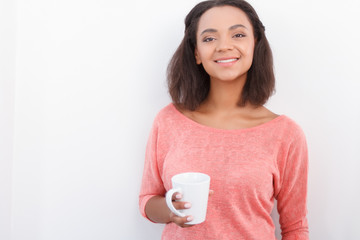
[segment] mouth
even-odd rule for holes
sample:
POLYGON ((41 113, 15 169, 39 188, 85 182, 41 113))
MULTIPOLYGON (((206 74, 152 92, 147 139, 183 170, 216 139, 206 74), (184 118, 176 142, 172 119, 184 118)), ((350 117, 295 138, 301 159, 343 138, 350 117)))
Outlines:
POLYGON ((228 59, 223 59, 215 60, 216 63, 230 63, 235 62, 240 59, 238 58, 226 58, 228 59))

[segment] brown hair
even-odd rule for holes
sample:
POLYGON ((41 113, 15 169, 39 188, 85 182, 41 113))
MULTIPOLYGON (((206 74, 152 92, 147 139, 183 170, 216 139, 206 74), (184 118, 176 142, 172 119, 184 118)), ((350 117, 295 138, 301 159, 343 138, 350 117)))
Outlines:
POLYGON ((194 110, 207 98, 210 88, 210 77, 201 65, 196 64, 195 56, 196 36, 199 20, 204 12, 214 7, 225 6, 232 6, 241 9, 247 16, 253 27, 254 31, 255 45, 252 65, 248 71, 247 78, 238 103, 239 106, 243 106, 248 102, 256 106, 260 106, 266 103, 275 90, 275 79, 273 69, 273 59, 271 49, 265 35, 265 29, 256 12, 250 4, 243 0, 210 0, 201 2, 194 7, 188 14, 185 19, 185 31, 183 40, 174 54, 168 66, 167 73, 168 88, 173 102, 176 106, 190 110, 194 110))

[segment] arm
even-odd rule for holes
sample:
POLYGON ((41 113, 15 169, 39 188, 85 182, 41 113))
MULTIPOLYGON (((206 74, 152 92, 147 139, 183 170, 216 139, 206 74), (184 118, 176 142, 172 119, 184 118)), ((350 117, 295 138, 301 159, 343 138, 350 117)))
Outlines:
MULTIPOLYGON (((168 223, 173 222, 182 227, 185 227, 185 223, 192 220, 191 215, 183 218, 177 216, 170 211, 167 206, 165 200, 164 196, 166 192, 159 170, 159 166, 161 163, 158 158, 159 154, 158 143, 158 129, 157 122, 155 119, 151 132, 146 148, 145 161, 141 188, 139 197, 139 201, 140 211, 142 215, 148 219, 153 222, 160 223, 168 223)), ((188 208, 191 207, 184 202, 176 201, 178 202, 173 202, 175 208, 180 209, 188 208)), ((181 195, 180 195, 178 199, 181 199, 181 195)), ((175 196, 173 196, 173 200, 175 200, 175 196)))
POLYGON ((168 208, 166 204, 165 198, 161 196, 155 196, 148 200, 148 201, 145 207, 145 213, 148 218, 152 221, 158 223, 169 223, 170 221, 170 212, 171 212, 168 208))
MULTIPOLYGON (((148 200, 148 201, 145 207, 145 212, 148 218, 152 221, 158 223, 168 223, 173 222, 179 226, 182 227, 188 227, 192 225, 185 225, 185 223, 191 221, 193 217, 189 216, 183 217, 179 217, 172 213, 169 209, 166 204, 165 198, 161 196, 155 196, 148 200)), ((176 202, 172 201, 176 209, 183 209, 191 207, 192 206, 185 202, 176 202)), ((174 200, 174 195, 173 198, 174 200)))
POLYGON ((307 145, 304 134, 301 132, 290 145, 285 161, 280 164, 279 168, 281 176, 281 188, 276 196, 278 203, 277 207, 280 217, 281 232, 283 240, 309 240, 308 228, 308 224, 306 216, 307 212, 306 204, 307 192, 308 159, 307 145))

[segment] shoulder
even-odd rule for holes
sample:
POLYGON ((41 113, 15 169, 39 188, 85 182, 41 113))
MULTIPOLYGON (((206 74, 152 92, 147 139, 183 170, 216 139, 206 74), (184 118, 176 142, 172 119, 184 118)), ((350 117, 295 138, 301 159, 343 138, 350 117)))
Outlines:
POLYGON ((159 127, 164 128, 170 128, 174 127, 179 124, 182 120, 183 119, 179 116, 180 114, 176 108, 172 103, 170 103, 161 109, 157 114, 154 121, 154 124, 159 127))
POLYGON ((161 121, 174 117, 176 113, 176 109, 174 105, 171 103, 161 109, 157 114, 155 118, 155 121, 161 121))
POLYGON ((302 129, 300 125, 293 119, 285 115, 281 115, 283 116, 283 124, 286 126, 287 130, 291 132, 296 135, 300 135, 304 134, 302 129))
POLYGON ((259 111, 259 115, 263 118, 265 122, 274 123, 269 125, 273 128, 274 132, 277 136, 281 136, 281 138, 285 138, 285 140, 287 140, 299 138, 305 138, 304 133, 301 127, 295 120, 284 114, 279 115, 274 113, 268 109, 264 107, 259 111))
POLYGON ((306 141, 305 133, 304 132, 301 126, 293 119, 285 115, 281 115, 278 117, 280 121, 277 121, 277 130, 284 139, 288 142, 306 141))
POLYGON ((295 166, 290 164, 301 164, 307 161, 307 153, 308 151, 306 138, 304 132, 300 126, 296 121, 285 115, 281 115, 281 121, 278 121, 278 128, 275 134, 276 134, 277 138, 280 144, 278 151, 277 163, 279 168, 284 168, 288 165, 289 166, 295 166))

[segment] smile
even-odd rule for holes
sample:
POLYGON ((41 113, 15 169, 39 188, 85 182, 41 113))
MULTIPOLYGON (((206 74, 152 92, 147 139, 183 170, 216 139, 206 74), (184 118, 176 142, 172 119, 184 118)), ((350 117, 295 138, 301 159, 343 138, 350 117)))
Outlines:
POLYGON ((219 60, 215 60, 215 62, 220 63, 229 63, 234 62, 240 59, 238 58, 233 58, 231 59, 225 59, 219 60))

